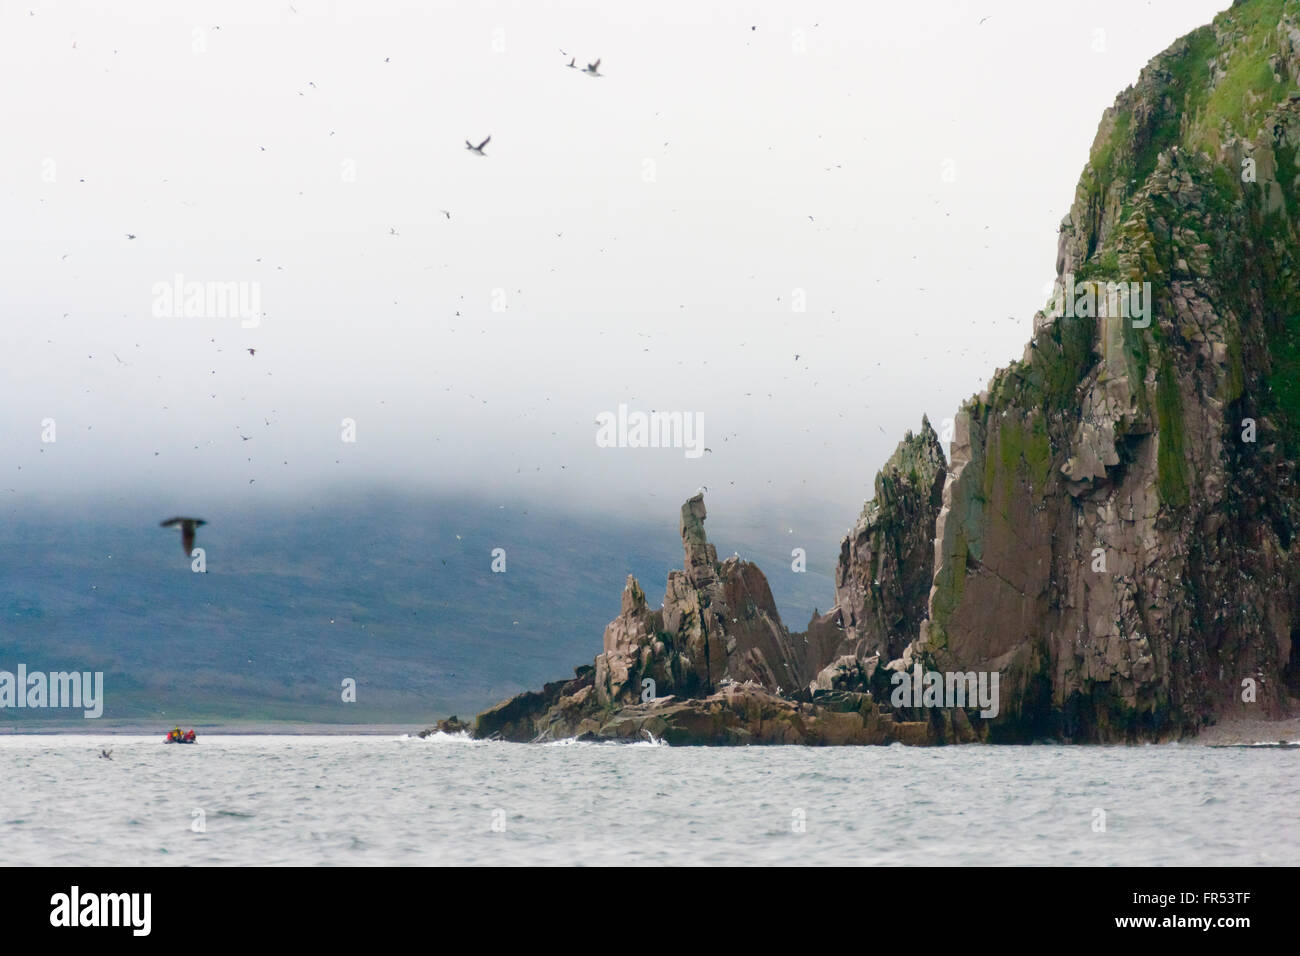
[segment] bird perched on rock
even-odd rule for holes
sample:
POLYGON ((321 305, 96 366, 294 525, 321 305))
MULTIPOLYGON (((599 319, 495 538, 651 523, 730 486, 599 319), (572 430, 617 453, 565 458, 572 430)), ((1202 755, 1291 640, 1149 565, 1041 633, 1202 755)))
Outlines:
POLYGON ((190 555, 194 547, 196 528, 205 524, 206 520, 187 517, 173 517, 160 523, 160 527, 168 527, 180 525, 181 531, 181 540, 185 554, 190 555))
POLYGON ((476 146, 473 145, 466 139, 466 148, 481 156, 485 156, 484 148, 490 141, 491 137, 490 135, 476 146))

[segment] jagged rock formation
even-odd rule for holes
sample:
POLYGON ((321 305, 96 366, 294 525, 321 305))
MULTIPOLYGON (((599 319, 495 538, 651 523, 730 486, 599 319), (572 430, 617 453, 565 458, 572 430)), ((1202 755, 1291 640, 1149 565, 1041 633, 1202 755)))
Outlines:
MULTIPOLYGON (((680 524, 685 570, 670 572, 663 607, 651 610, 637 581, 629 575, 623 594, 620 614, 605 628, 604 649, 591 667, 578 668, 573 679, 549 683, 539 692, 526 692, 492 707, 477 718, 471 731, 475 737, 522 741, 562 739, 645 739, 646 734, 675 743, 734 744, 761 743, 839 744, 938 743, 980 739, 965 715, 881 706, 867 689, 863 668, 849 664, 845 676, 827 677, 815 691, 805 689, 825 663, 827 649, 845 641, 842 628, 823 620, 818 639, 807 644, 783 626, 764 575, 755 565, 734 557, 719 563, 702 527, 707 514, 701 494, 683 504, 680 524)), ((467 726, 454 718, 439 725, 446 732, 463 732, 467 726)))
POLYGON ((920 623, 927 616, 935 526, 941 503, 947 469, 939 438, 925 417, 919 435, 908 434, 875 478, 874 498, 867 502, 853 530, 843 539, 836 571, 836 605, 842 617, 844 640, 835 650, 835 657, 851 654, 861 659, 881 654, 886 661, 900 657, 905 646, 916 637, 920 623))
POLYGON ((703 524, 707 514, 701 493, 682 505, 680 527, 686 570, 669 572, 662 609, 648 609, 643 591, 631 575, 626 582, 620 615, 606 627, 603 652, 595 661, 595 695, 600 704, 633 703, 652 687, 655 696, 674 694, 694 696, 712 693, 723 681, 752 682, 772 691, 795 687, 807 681, 800 658, 793 651, 790 634, 781 623, 768 582, 758 566, 734 556, 718 563, 714 546, 708 543, 703 524))
POLYGON ((631 577, 594 667, 481 714, 474 734, 519 739, 587 734, 618 739, 647 732, 674 742, 932 743, 983 739, 1107 741, 1176 738, 1226 713, 1279 717, 1300 690, 1300 494, 1295 472, 1300 440, 1300 7, 1294 0, 1242 0, 1156 57, 1104 116, 1058 242, 1055 303, 1035 316, 1034 334, 1021 360, 996 373, 987 391, 965 402, 956 418, 948 465, 928 421, 906 438, 875 480, 875 496, 843 543, 836 571, 836 607, 793 636, 782 626, 763 573, 737 558, 719 564, 703 532, 704 506, 698 495, 681 509, 685 570, 671 573, 663 609, 651 610, 631 577), (931 670, 999 673, 1001 707, 991 721, 973 721, 963 707, 905 711, 886 702, 892 678, 915 664, 931 670), (658 700, 641 700, 650 679, 658 700))

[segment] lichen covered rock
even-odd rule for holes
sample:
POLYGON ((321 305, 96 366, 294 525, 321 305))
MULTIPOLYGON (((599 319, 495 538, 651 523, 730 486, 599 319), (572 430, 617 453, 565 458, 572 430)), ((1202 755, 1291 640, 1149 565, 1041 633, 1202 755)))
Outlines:
POLYGON ((1034 338, 1022 361, 998 373, 985 394, 963 405, 936 533, 934 585, 916 649, 940 666, 1000 670, 1005 698, 999 730, 1008 738, 1155 739, 1186 733, 1223 712, 1282 713, 1299 676, 1294 639, 1300 622, 1300 558, 1292 543, 1300 512, 1287 448, 1300 446, 1300 407, 1275 387, 1300 324, 1297 147, 1300 143, 1300 31, 1275 3, 1243 2, 1158 56, 1104 117, 1073 206, 1060 231, 1057 301, 1036 318, 1034 338), (1109 292, 1120 283, 1147 283, 1146 316, 1109 292), (1243 702, 1243 682, 1255 684, 1253 702, 1243 702))

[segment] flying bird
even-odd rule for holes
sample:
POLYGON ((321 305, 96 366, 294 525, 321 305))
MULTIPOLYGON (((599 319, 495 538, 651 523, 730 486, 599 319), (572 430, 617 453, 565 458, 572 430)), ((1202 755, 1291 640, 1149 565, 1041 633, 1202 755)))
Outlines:
POLYGON ((490 135, 477 146, 472 145, 467 139, 466 141, 466 148, 481 156, 485 156, 484 148, 490 141, 491 137, 490 135))
POLYGON ((186 517, 173 517, 160 523, 160 527, 168 527, 180 524, 181 530, 181 538, 183 549, 187 555, 191 555, 194 545, 196 528, 207 523, 204 519, 186 517))
POLYGON ((576 69, 576 56, 570 59, 571 60, 567 67, 576 69))
POLYGON ((126 238, 129 240, 133 240, 137 237, 136 236, 135 234, 126 234, 126 238))
POLYGON ((109 750, 101 748, 101 754, 98 756, 103 759, 107 759, 111 760, 112 750, 109 750))
POLYGON ((587 75, 595 77, 596 76, 601 76, 598 69, 602 60, 598 59, 592 64, 588 64, 588 65, 583 72, 587 75))

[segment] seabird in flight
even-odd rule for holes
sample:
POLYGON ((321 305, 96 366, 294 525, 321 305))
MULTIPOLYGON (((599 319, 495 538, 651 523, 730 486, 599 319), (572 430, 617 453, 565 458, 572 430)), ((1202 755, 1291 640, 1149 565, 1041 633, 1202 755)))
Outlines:
POLYGON ((491 137, 490 135, 477 146, 472 145, 467 139, 466 142, 466 148, 481 156, 485 156, 484 148, 490 141, 491 137))
POLYGON ((583 72, 587 75, 595 77, 603 75, 598 72, 601 61, 599 58, 595 63, 589 64, 583 72))
POLYGON ((180 524, 181 530, 181 540, 185 554, 190 555, 194 546, 196 527, 206 524, 206 520, 187 517, 173 517, 160 523, 160 527, 168 527, 180 524))

